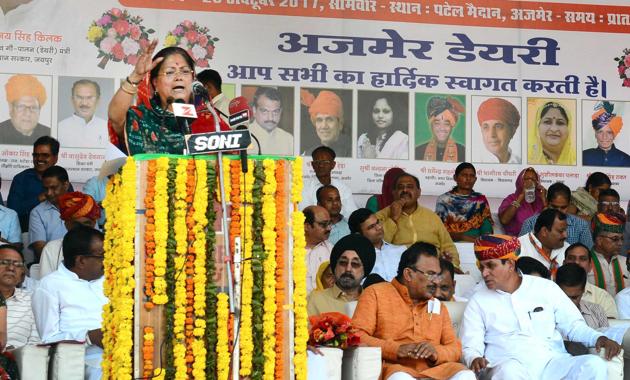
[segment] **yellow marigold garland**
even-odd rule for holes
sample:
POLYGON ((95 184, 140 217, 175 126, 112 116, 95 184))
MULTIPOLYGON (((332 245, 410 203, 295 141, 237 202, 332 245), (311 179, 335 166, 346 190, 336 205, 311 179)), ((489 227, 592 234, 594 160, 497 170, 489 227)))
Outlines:
MULTIPOLYGON (((241 311, 239 336, 240 358, 240 367, 239 374, 244 377, 250 376, 252 368, 252 356, 254 348, 252 333, 252 308, 251 304, 252 300, 253 276, 251 266, 252 248, 253 244, 252 231, 252 223, 253 207, 250 203, 245 207, 241 207, 239 211, 241 216, 241 227, 243 239, 242 250, 242 272, 241 311)), ((245 184, 246 188, 242 188, 247 203, 251 201, 251 192, 254 180, 253 171, 248 171, 245 176, 244 181, 241 181, 241 186, 245 184)))
POLYGON ((263 317, 263 350, 265 359, 263 379, 270 380, 274 380, 275 362, 275 318, 276 314, 275 291, 276 279, 275 275, 276 265, 276 234, 275 230, 276 224, 276 210, 275 195, 277 184, 275 178, 275 161, 270 159, 265 159, 263 162, 265 177, 263 188, 262 207, 262 215, 265 222, 263 227, 262 234, 264 250, 263 272, 264 274, 263 287, 264 301, 263 308, 264 312, 263 317))
POLYGON ((135 253, 134 243, 136 219, 136 171, 135 160, 129 156, 120 175, 116 175, 113 185, 108 186, 109 192, 103 204, 108 212, 107 235, 105 242, 105 251, 104 268, 106 277, 104 285, 104 292, 110 302, 105 305, 103 315, 103 337, 104 347, 103 374, 104 378, 121 379, 132 379, 133 318, 134 294, 135 282, 134 278, 135 272, 133 264, 135 253))
POLYGON ((186 278, 185 269, 187 249, 187 232, 186 219, 187 205, 186 200, 187 160, 183 159, 178 159, 176 169, 175 192, 175 212, 174 227, 176 246, 176 254, 174 258, 174 271, 175 284, 174 305, 175 311, 172 323, 174 336, 173 347, 173 354, 175 370, 175 379, 179 379, 183 380, 187 379, 185 336, 186 305, 187 301, 186 294, 186 278))
POLYGON ((165 277, 166 275, 167 257, 166 250, 168 235, 168 211, 169 207, 168 202, 168 193, 167 189, 169 185, 168 173, 169 165, 169 158, 165 157, 161 157, 156 160, 155 196, 154 203, 155 212, 154 221, 155 226, 154 237, 155 244, 154 261, 154 294, 152 300, 154 305, 165 305, 168 301, 168 296, 166 290, 167 286, 165 277))
POLYGON ((306 243, 304 235, 304 223, 305 219, 303 213, 297 209, 297 204, 301 199, 302 185, 302 161, 300 157, 297 157, 292 164, 292 179, 291 200, 294 205, 294 211, 292 215, 293 257, 293 265, 292 267, 294 282, 293 307, 295 318, 294 358, 295 376, 295 380, 306 380, 307 376, 306 348, 309 336, 308 329, 308 321, 306 295, 306 243))
POLYGON ((217 355, 217 380, 228 380, 230 369, 230 355, 228 339, 229 310, 228 295, 224 293, 219 293, 217 296, 217 349, 216 347, 217 355))

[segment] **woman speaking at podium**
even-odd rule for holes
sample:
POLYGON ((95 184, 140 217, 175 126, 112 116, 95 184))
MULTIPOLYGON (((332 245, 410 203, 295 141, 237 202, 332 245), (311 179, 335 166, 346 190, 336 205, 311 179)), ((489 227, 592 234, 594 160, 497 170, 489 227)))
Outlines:
MULTIPOLYGON (((172 112, 172 102, 180 102, 193 104, 192 84, 195 78, 194 61, 186 51, 179 47, 168 47, 161 50, 152 58, 151 57, 157 45, 157 40, 153 40, 139 57, 132 73, 126 77, 110 102, 108 112, 110 126, 118 137, 123 137, 120 145, 125 146, 129 154, 149 153, 182 154, 185 146, 183 129, 172 112), (133 105, 135 96, 138 104, 133 105)), ((198 111, 199 118, 191 123, 191 130, 197 132, 214 130, 214 123, 211 115, 207 112, 200 115, 198 111)), ((229 128, 221 121, 223 130, 229 128)))

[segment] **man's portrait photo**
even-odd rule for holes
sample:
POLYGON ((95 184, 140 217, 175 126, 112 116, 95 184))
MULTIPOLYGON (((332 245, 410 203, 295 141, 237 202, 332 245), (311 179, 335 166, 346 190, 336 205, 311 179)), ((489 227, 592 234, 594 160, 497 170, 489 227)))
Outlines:
POLYGON ((337 157, 352 157, 352 90, 302 88, 300 91, 301 113, 300 123, 301 127, 301 154, 310 155, 314 149, 321 145, 326 146, 334 150, 337 157))
POLYGON ((40 137, 50 134, 51 108, 48 95, 52 86, 52 78, 48 76, 37 76, 26 74, 0 74, 0 83, 4 83, 5 102, 0 100, 0 114, 10 117, 0 123, 0 144, 31 145, 40 137))
POLYGON ((92 78, 60 77, 59 82, 58 109, 58 119, 57 136, 62 147, 95 148, 105 148, 108 141, 107 118, 107 109, 108 101, 113 95, 114 82, 112 79, 92 78))
POLYGON ((242 95, 247 99, 252 109, 251 122, 249 128, 250 132, 257 140, 253 138, 248 153, 253 154, 271 155, 294 156, 293 122, 294 108, 294 87, 249 86, 243 85, 241 91, 242 95))
POLYGON ((466 124, 465 119, 465 95, 446 95, 417 93, 415 100, 415 159, 425 161, 461 162, 465 161, 466 124))
POLYGON ((471 104, 472 108, 471 120, 472 142, 472 162, 486 163, 521 164, 521 136, 522 132, 521 123, 521 98, 515 97, 492 97, 472 96, 471 104))
POLYGON ((625 152, 630 152, 630 133, 628 127, 624 128, 624 120, 630 124, 630 103, 626 102, 582 100, 582 166, 591 166, 630 167, 630 155, 625 152))

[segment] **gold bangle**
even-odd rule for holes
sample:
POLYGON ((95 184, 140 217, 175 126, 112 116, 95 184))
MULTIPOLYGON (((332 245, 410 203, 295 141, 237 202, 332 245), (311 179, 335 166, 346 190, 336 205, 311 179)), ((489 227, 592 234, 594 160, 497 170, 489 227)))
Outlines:
POLYGON ((134 86, 126 83, 126 81, 121 83, 120 89, 124 92, 130 95, 136 95, 138 91, 137 87, 134 86))
POLYGON ((137 85, 143 80, 141 79, 140 81, 136 82, 135 83, 130 80, 128 75, 125 79, 127 83, 128 82, 131 85, 135 87, 139 86, 137 85))

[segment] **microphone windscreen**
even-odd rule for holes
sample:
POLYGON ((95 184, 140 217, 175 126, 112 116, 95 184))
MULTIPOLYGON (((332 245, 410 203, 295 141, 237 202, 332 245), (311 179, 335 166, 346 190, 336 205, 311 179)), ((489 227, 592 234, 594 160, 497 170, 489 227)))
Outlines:
POLYGON ((252 111, 246 98, 242 96, 240 96, 231 100, 229 104, 229 113, 230 115, 246 110, 248 110, 248 112, 251 116, 252 111))

